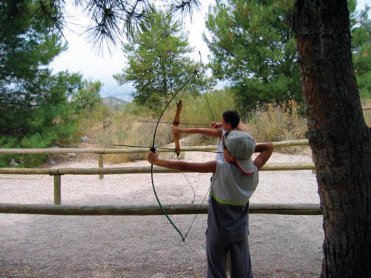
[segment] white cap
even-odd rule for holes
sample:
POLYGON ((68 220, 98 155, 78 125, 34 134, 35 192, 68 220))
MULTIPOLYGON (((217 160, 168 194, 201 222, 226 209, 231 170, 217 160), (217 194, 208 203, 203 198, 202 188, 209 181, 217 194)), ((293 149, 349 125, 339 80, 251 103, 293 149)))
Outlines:
POLYGON ((252 155, 254 152, 256 143, 253 137, 248 133, 236 130, 232 130, 234 131, 229 132, 224 139, 225 145, 227 149, 232 156, 236 158, 238 166, 247 174, 253 174, 255 169, 254 165, 252 161, 252 155))

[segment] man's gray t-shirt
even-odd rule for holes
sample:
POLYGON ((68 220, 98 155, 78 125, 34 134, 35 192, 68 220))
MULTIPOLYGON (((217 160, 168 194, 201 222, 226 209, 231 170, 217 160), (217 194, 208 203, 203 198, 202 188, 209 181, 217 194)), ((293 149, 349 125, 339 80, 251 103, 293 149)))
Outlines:
POLYGON ((248 228, 247 223, 248 201, 258 185, 258 170, 255 166, 255 171, 253 175, 249 176, 245 175, 235 166, 225 161, 217 161, 216 170, 212 178, 211 185, 208 218, 208 231, 213 237, 227 241, 238 241, 245 238, 248 228))

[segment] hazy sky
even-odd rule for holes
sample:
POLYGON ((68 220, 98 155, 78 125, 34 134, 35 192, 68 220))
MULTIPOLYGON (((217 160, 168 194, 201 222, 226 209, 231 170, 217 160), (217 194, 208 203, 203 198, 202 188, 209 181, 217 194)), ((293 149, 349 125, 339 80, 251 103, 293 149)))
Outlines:
MULTIPOLYGON (((66 17, 68 23, 66 28, 64 34, 68 42, 68 50, 56 57, 51 66, 55 71, 68 70, 71 72, 80 72, 86 79, 99 80, 104 84, 102 91, 102 96, 114 95, 128 99, 128 94, 132 89, 129 87, 117 86, 116 82, 111 75, 120 72, 125 65, 125 58, 120 48, 111 48, 111 55, 106 48, 103 54, 98 52, 83 33, 85 29, 81 26, 89 26, 89 20, 80 12, 70 5, 66 17)), ((199 11, 194 12, 192 21, 187 23, 189 34, 189 42, 191 46, 195 48, 194 59, 198 59, 198 51, 200 51, 202 56, 203 61, 207 61, 208 49, 205 43, 202 39, 202 34, 205 29, 205 18, 209 5, 214 3, 214 0, 201 0, 202 5, 199 11)), ((358 8, 364 8, 365 4, 371 5, 371 0, 357 0, 358 8)))
MULTIPOLYGON (((110 90, 121 91, 120 97, 132 89, 121 86, 117 88, 116 83, 112 75, 121 72, 125 64, 125 58, 119 46, 116 48, 111 48, 111 54, 105 49, 103 54, 98 52, 83 33, 85 29, 81 26, 89 26, 89 21, 81 12, 75 11, 77 10, 71 6, 67 7, 68 14, 66 15, 67 23, 67 28, 63 31, 68 43, 68 50, 56 57, 51 65, 54 71, 67 70, 71 72, 80 72, 86 79, 101 80, 104 84, 102 96, 106 96, 110 94, 110 90)), ((190 45, 195 48, 194 59, 199 59, 198 51, 200 51, 202 56, 203 61, 207 61, 208 49, 205 43, 202 39, 202 33, 205 28, 205 18, 209 3, 213 3, 213 0, 202 0, 202 5, 199 12, 195 10, 191 22, 187 19, 187 24, 190 37, 189 38, 190 45)), ((120 92, 111 92, 116 94, 120 92)))

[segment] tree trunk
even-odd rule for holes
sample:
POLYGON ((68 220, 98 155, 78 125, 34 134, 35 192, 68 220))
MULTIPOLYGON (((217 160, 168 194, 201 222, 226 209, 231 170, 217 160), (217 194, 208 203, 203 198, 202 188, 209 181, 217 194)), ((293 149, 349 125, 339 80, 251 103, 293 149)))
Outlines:
POLYGON ((307 109, 308 138, 312 151, 317 173, 318 188, 324 217, 323 224, 325 238, 323 245, 324 256, 321 277, 371 277, 371 170, 370 132, 364 120, 351 57, 351 39, 349 27, 349 13, 346 0, 296 0, 294 16, 294 29, 296 33, 300 68, 302 78, 301 82, 307 109))

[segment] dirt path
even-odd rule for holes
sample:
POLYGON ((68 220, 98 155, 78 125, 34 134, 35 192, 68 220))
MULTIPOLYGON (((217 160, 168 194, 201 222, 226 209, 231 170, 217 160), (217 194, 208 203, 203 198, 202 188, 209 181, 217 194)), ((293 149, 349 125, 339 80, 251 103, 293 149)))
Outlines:
MULTIPOLYGON (((206 277, 205 243, 206 215, 198 215, 185 244, 179 236, 163 216, 130 217, 126 216, 56 216, 0 214, 0 277, 196 277, 206 277)), ((319 277, 322 255, 321 247, 323 235, 322 226, 322 216, 294 216, 260 215, 250 215, 250 246, 255 277, 319 277)), ((107 205, 156 204, 151 185, 149 174, 136 174, 134 175, 106 175, 102 181, 95 176, 62 176, 62 204, 107 205)), ((286 171, 282 172, 261 172, 258 188, 250 203, 319 203, 315 178, 311 171, 286 171)), ((0 203, 53 204, 53 178, 48 176, 30 175, 19 176, 11 175, 0 175, 0 203)), ((162 203, 191 203, 193 193, 186 180, 179 174, 155 174, 156 186, 162 203)), ((196 191, 196 203, 203 199, 209 185, 210 174, 186 174, 196 191)), ((300 162, 311 161, 310 156, 298 156, 275 153, 270 162, 300 162)), ((53 167, 96 167, 97 161, 85 161, 59 164, 53 167)), ((173 219, 182 230, 186 230, 192 221, 193 216, 177 216, 173 219)), ((200 154, 194 154, 186 159, 200 159, 200 154)), ((138 162, 134 165, 146 165, 146 162, 138 162)))

